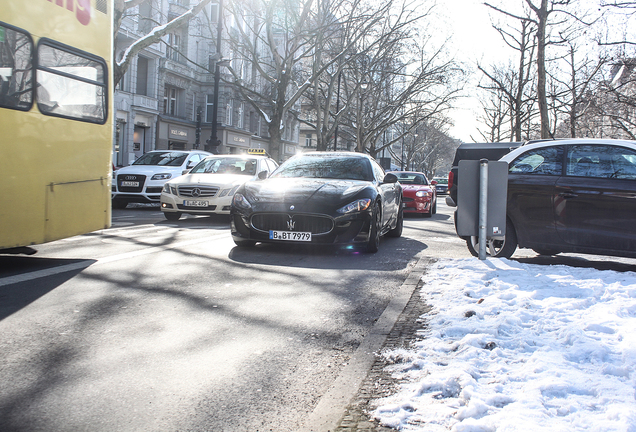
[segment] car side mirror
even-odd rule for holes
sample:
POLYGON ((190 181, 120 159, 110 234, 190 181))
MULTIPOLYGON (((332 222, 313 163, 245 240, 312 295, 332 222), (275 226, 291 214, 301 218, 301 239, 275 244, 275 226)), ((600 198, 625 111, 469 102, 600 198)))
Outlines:
POLYGON ((263 180, 267 178, 269 174, 268 171, 264 170, 265 171, 260 171, 257 176, 258 176, 258 179, 263 180))
POLYGON ((431 185, 435 185, 434 186, 438 184, 439 183, 435 180, 432 180, 431 183, 431 185))
POLYGON ((395 174, 389 173, 387 174, 386 174, 383 180, 383 183, 396 183, 398 182, 398 178, 395 174))

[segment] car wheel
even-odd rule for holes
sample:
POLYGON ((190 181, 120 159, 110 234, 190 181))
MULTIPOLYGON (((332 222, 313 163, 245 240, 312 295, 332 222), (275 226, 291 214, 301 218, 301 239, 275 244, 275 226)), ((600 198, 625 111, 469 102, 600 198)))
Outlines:
POLYGON ((128 203, 125 201, 118 199, 113 199, 111 204, 113 209, 122 209, 126 208, 128 203))
POLYGON ((177 221, 179 220, 181 216, 181 212, 164 212, 164 215, 167 220, 172 221, 177 221))
POLYGON ((233 238, 234 243, 239 247, 253 247, 256 243, 256 241, 250 240, 244 240, 233 238))
POLYGON ((561 252, 555 250, 549 249, 531 249, 535 252, 540 255, 545 255, 547 256, 556 255, 561 252))
POLYGON ((366 251, 370 253, 375 253, 379 250, 380 236, 381 213, 379 204, 376 202, 372 211, 372 217, 370 223, 370 228, 369 237, 366 248, 366 251))
POLYGON ((401 237, 403 229, 403 213, 402 204, 400 203, 398 212, 397 221, 395 228, 394 228, 387 233, 387 235, 394 238, 398 238, 401 237))
MULTIPOLYGON (((507 219, 506 224, 506 234, 504 240, 487 240, 486 249, 486 255, 490 257, 499 258, 511 258, 517 247, 517 237, 511 222, 507 219)), ((466 240, 468 249, 473 256, 478 257, 479 255, 479 247, 478 236, 472 236, 466 240)))

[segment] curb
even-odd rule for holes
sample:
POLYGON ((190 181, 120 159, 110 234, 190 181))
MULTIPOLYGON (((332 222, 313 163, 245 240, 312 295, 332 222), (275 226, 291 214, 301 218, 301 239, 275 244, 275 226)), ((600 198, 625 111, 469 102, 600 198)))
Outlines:
POLYGON ((407 345, 415 339, 417 330, 423 327, 419 316, 431 309, 420 300, 421 278, 433 260, 427 257, 422 257, 411 270, 406 279, 369 333, 361 343, 347 365, 307 418, 303 432, 381 432, 393 430, 379 426, 366 415, 369 402, 373 399, 388 395, 396 385, 395 381, 383 370, 387 363, 377 354, 385 348, 393 348, 407 345))

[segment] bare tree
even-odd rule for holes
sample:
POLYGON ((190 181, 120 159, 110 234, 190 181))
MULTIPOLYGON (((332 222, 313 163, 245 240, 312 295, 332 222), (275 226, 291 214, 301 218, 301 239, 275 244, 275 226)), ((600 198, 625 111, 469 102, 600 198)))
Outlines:
MULTIPOLYGON (((117 85, 126 72, 135 56, 144 49, 156 43, 161 42, 163 37, 174 29, 181 26, 189 21, 198 14, 209 4, 211 0, 200 0, 197 4, 184 13, 164 23, 157 21, 152 22, 151 18, 143 17, 150 22, 148 34, 134 41, 122 51, 115 50, 115 58, 113 62, 114 85, 117 85)), ((149 0, 115 0, 114 9, 114 40, 117 40, 117 35, 125 17, 137 10, 136 8, 149 0)))

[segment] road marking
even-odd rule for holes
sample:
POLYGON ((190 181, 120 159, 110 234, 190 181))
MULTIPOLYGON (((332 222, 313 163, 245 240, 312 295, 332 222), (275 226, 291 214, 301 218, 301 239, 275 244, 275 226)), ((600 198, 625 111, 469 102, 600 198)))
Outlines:
POLYGON ((134 251, 110 256, 93 260, 84 260, 80 262, 31 272, 18 275, 0 278, 0 287, 29 281, 45 277, 48 277, 71 271, 82 270, 86 268, 141 256, 163 251, 173 249, 203 242, 225 236, 229 233, 223 232, 213 235, 180 242, 169 245, 156 246, 134 251))

